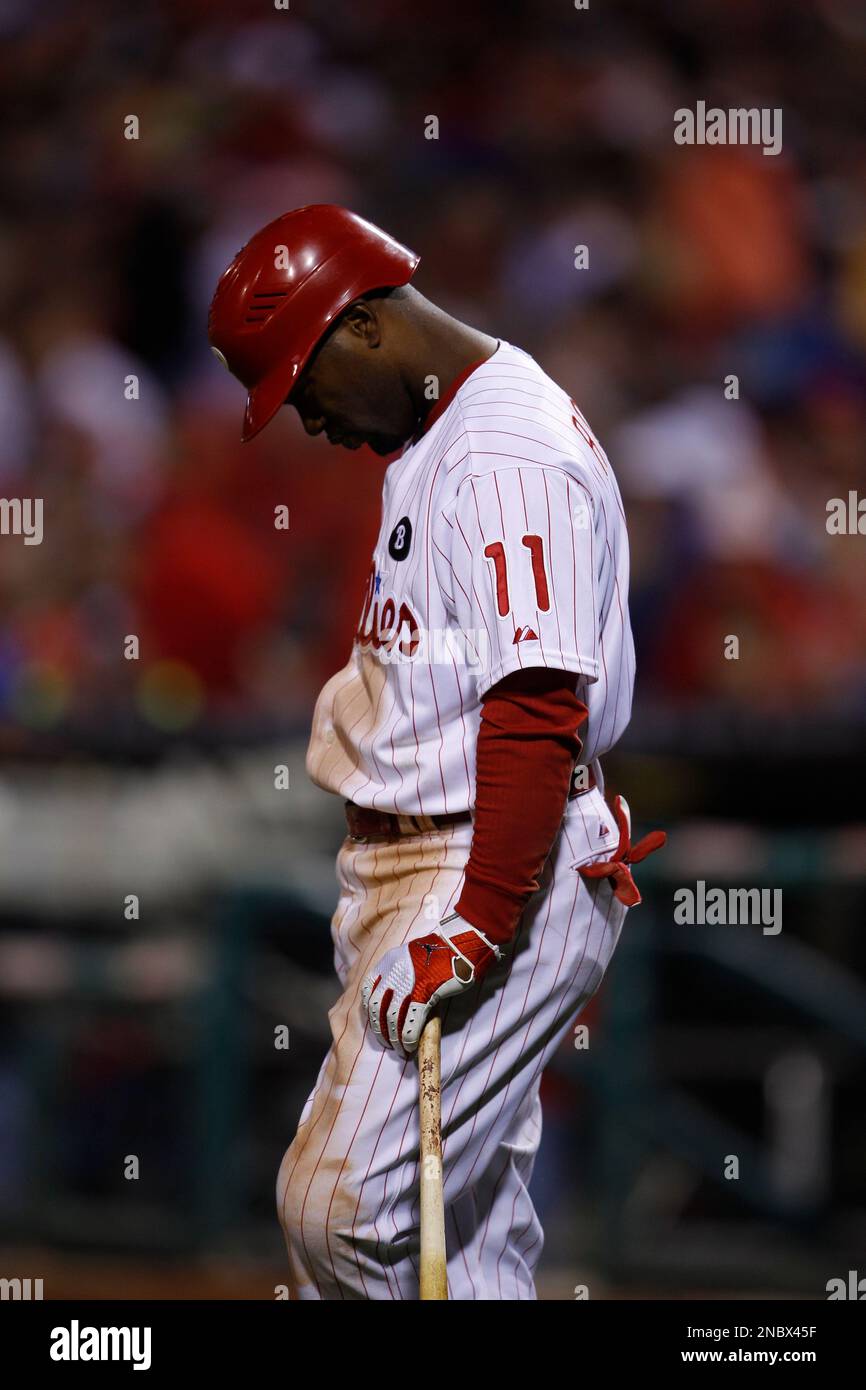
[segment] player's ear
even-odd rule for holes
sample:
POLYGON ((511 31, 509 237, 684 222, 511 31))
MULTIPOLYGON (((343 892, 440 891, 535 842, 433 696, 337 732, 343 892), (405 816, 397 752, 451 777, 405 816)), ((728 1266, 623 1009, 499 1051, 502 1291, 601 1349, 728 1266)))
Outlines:
POLYGON ((370 347, 377 347, 381 340, 381 326, 375 304, 362 299, 351 303, 342 315, 342 324, 347 331, 370 347))

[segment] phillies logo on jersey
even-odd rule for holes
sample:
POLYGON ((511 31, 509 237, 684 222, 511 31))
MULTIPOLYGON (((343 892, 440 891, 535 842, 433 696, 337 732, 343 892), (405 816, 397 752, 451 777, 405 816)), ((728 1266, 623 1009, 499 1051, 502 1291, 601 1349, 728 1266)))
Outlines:
POLYGON ((391 596, 384 597, 380 593, 382 575, 378 573, 374 561, 370 569, 362 613, 356 632, 356 638, 361 647, 369 645, 376 651, 383 647, 386 652, 395 651, 407 658, 413 658, 420 642, 420 625, 406 602, 400 602, 399 612, 395 601, 391 596))

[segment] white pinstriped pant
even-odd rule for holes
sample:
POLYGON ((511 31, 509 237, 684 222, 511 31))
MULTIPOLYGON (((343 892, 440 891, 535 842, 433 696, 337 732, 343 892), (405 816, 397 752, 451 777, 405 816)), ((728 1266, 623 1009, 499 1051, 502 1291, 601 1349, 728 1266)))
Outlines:
MULTIPOLYGON (((276 1199, 288 1250, 292 1299, 417 1299, 419 1262, 418 1065, 380 1046, 359 1007, 363 977, 387 949, 430 931, 459 897, 473 828, 469 821, 438 831, 390 840, 344 841, 336 861, 341 893, 331 928, 342 995, 329 1014, 333 1041, 279 1170, 276 1199)), ((541 1135, 540 1076, 546 1063, 600 983, 619 938, 627 909, 613 895, 609 880, 586 881, 573 866, 609 856, 617 842, 616 828, 601 791, 595 788, 570 802, 536 892, 524 912, 514 945, 478 986, 447 1003, 442 1016, 442 1122, 449 1298, 468 1300, 535 1299, 534 1274, 544 1237, 527 1190, 541 1135)))

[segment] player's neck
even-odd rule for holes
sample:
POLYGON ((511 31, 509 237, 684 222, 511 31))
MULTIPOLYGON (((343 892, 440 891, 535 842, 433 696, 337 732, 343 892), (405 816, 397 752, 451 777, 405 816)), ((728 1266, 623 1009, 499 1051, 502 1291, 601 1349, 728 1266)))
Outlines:
POLYGON ((498 348, 497 339, 460 321, 427 300, 417 309, 413 328, 413 351, 407 355, 407 386, 421 422, 434 405, 437 398, 442 396, 453 382, 472 365, 491 356, 498 348), (436 383, 437 394, 431 400, 430 391, 431 378, 436 383))

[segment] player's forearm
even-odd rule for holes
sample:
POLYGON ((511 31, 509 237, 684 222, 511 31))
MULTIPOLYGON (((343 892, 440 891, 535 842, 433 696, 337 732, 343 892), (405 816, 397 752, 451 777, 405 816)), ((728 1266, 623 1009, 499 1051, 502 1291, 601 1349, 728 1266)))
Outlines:
POLYGON ((477 746, 475 820, 471 850, 456 911, 499 945, 511 939, 526 903, 539 886, 539 877, 561 823, 573 766, 582 746, 576 731, 588 712, 575 693, 576 675, 568 672, 531 668, 511 674, 492 688, 482 700, 482 716, 477 746))

